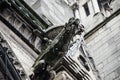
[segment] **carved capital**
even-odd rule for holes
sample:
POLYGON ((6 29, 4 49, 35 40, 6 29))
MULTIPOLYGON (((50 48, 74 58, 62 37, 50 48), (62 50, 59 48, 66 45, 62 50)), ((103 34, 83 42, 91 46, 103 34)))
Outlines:
POLYGON ((74 3, 72 6, 73 11, 74 10, 78 10, 79 8, 79 7, 78 3, 74 3))

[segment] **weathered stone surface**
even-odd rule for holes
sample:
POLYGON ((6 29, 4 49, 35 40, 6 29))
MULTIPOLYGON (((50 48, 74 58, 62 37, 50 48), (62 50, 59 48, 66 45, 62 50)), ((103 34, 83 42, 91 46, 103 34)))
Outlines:
POLYGON ((120 72, 119 74, 120 67, 119 69, 120 65, 119 66, 120 62, 119 64, 120 57, 119 59, 120 53, 119 55, 120 51, 120 34, 119 36, 120 32, 120 27, 119 29, 120 21, 120 15, 119 15, 113 19, 104 26, 105 27, 107 28, 104 30, 101 29, 96 32, 100 32, 99 33, 96 37, 93 38, 91 37, 95 36, 94 35, 89 37, 87 40, 88 41, 90 42, 88 42, 87 42, 89 50, 91 50, 89 51, 94 53, 91 53, 93 57, 98 70, 99 70, 100 74, 102 78, 102 80, 119 80, 120 72), (93 39, 91 41, 91 38, 93 39), (90 41, 88 40, 90 39, 90 41))
POLYGON ((28 5, 32 7, 32 8, 38 15, 42 17, 43 16, 44 16, 49 20, 55 25, 63 25, 67 20, 68 22, 69 18, 73 17, 73 13, 71 8, 63 1, 65 0, 24 0, 28 5))
POLYGON ((25 70, 25 73, 28 75, 32 73, 31 71, 33 71, 31 69, 34 62, 37 57, 37 54, 26 44, 15 34, 4 24, 0 21, 0 26, 2 26, 0 29, 0 31, 4 37, 5 39, 8 43, 13 51, 20 62, 25 70))

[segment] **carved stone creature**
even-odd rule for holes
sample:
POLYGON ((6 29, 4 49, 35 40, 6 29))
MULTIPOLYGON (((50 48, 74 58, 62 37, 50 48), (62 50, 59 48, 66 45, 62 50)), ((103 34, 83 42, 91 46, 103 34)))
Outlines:
POLYGON ((34 80, 50 80, 48 79, 52 80, 53 79, 55 75, 55 71, 51 69, 53 68, 51 67, 55 67, 53 66, 62 59, 65 55, 67 50, 68 50, 68 46, 70 45, 70 42, 74 35, 77 34, 81 34, 84 30, 84 26, 80 25, 80 23, 79 19, 71 18, 70 18, 68 22, 69 23, 66 23, 62 30, 59 33, 53 40, 53 42, 52 40, 50 45, 48 45, 48 46, 44 51, 43 49, 43 53, 40 54, 45 54, 41 56, 41 55, 39 56, 34 65, 34 74, 31 79, 34 80))

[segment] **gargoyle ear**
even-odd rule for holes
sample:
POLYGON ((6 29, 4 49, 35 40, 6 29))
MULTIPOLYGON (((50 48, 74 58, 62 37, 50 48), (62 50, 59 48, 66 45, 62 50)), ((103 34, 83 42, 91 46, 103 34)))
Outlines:
POLYGON ((81 21, 77 18, 75 21, 75 25, 78 25, 80 22, 81 21))
POLYGON ((68 23, 73 23, 75 20, 75 18, 73 17, 69 19, 68 23))

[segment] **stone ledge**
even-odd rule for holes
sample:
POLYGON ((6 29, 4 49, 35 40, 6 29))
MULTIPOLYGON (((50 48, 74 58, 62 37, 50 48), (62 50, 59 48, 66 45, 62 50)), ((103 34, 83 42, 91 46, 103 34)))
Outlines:
POLYGON ((120 14, 120 9, 119 9, 115 12, 109 17, 104 20, 102 21, 104 22, 102 22, 92 29, 92 30, 85 34, 84 38, 85 36, 85 40, 86 39, 97 31, 105 25, 114 18, 120 14))

